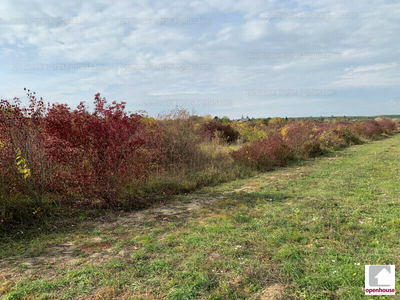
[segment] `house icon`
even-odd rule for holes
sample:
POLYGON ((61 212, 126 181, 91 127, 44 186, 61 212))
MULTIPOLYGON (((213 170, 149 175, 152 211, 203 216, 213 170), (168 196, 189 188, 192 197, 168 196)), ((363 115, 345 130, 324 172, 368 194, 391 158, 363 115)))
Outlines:
POLYGON ((377 279, 377 285, 380 286, 390 286, 392 281, 392 276, 390 272, 385 268, 381 268, 383 269, 374 277, 377 279))

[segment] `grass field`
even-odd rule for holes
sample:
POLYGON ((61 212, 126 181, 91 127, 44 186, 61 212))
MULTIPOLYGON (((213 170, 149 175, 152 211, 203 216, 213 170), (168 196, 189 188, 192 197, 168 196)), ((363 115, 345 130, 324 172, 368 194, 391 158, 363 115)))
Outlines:
MULTIPOLYGON (((0 299, 263 299, 364 299, 364 264, 389 264, 400 265, 400 134, 391 138, 353 147, 313 160, 301 161, 289 167, 209 188, 205 188, 195 193, 176 197, 174 201, 135 213, 126 213, 90 222, 86 220, 44 233, 39 231, 19 233, 21 237, 1 240, 0 255, 0 299)), ((394 299, 389 296, 376 297, 369 299, 394 299)))

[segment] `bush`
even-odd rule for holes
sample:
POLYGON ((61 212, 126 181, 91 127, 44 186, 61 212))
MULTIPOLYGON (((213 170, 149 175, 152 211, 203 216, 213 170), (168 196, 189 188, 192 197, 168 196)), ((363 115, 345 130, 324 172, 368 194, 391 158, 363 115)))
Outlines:
POLYGON ((161 144, 162 162, 163 167, 168 170, 173 169, 180 169, 186 166, 189 167, 197 167, 204 159, 200 147, 200 141, 195 131, 194 126, 193 119, 187 110, 177 108, 168 113, 166 113, 158 116, 158 126, 160 126, 161 133, 160 140, 161 144))
POLYGON ((351 130, 351 123, 340 122, 335 124, 338 126, 334 129, 334 131, 338 137, 344 141, 343 147, 348 146, 361 144, 362 142, 358 136, 351 130))
POLYGON ((244 122, 237 122, 232 125, 239 133, 239 137, 242 142, 253 142, 262 138, 265 138, 268 134, 269 129, 268 129, 267 125, 263 124, 264 123, 244 122))
POLYGON ((221 137, 225 142, 231 143, 236 142, 239 136, 239 132, 233 128, 230 124, 224 124, 217 120, 213 120, 211 121, 205 122, 201 124, 199 131, 200 136, 204 139, 206 139, 210 140, 216 137, 217 136, 221 137))
MULTIPOLYGON (((161 134, 160 138, 161 142, 161 158, 159 171, 153 173, 145 180, 135 180, 129 189, 144 198, 149 197, 154 198, 163 197, 174 194, 192 191, 204 186, 216 184, 237 178, 249 173, 248 169, 238 165, 233 162, 228 153, 226 145, 222 145, 215 140, 206 139, 209 143, 205 143, 199 136, 199 119, 190 114, 187 110, 177 108, 170 112, 158 116, 157 125, 160 129, 161 134)), ((216 122, 210 119, 206 122, 216 122)), ((217 130, 216 135, 221 134, 217 130)))
POLYGON ((310 157, 314 157, 321 154, 322 152, 319 136, 320 136, 320 131, 319 133, 318 128, 313 121, 301 122, 290 122, 281 129, 281 133, 284 139, 292 151, 295 158, 300 159, 310 157))
POLYGON ((282 166, 286 164, 289 160, 293 158, 293 154, 291 150, 288 146, 283 139, 282 135, 279 133, 272 133, 266 138, 261 139, 256 141, 249 145, 247 145, 236 151, 231 151, 230 154, 232 158, 236 161, 245 165, 256 167, 257 169, 268 170, 272 169, 277 166, 282 166))
MULTIPOLYGON (((125 110, 125 103, 117 103, 107 104, 106 99, 97 94, 95 98, 95 108, 93 113, 88 112, 86 107, 81 103, 72 112, 67 105, 56 104, 51 107, 46 119, 47 131, 52 137, 52 145, 51 158, 62 164, 63 168, 57 175, 59 182, 68 188, 68 193, 75 192, 82 194, 87 198, 92 197, 103 200, 109 205, 117 205, 118 189, 133 178, 143 176, 140 171, 144 169, 128 163, 133 161, 128 159, 135 155, 146 143, 143 123, 141 121, 143 116, 139 114, 128 114, 125 110)), ((151 156, 141 162, 150 165, 151 156)))
POLYGON ((356 123, 353 125, 353 129, 352 131, 357 135, 363 138, 368 139, 375 139, 381 136, 384 131, 384 130, 377 121, 373 120, 367 120, 367 121, 360 123, 356 123))
POLYGON ((328 124, 319 123, 309 120, 305 122, 292 121, 285 124, 278 119, 267 126, 270 130, 268 137, 253 142, 236 151, 232 151, 230 155, 236 162, 261 169, 269 169, 283 165, 292 159, 302 159, 310 157, 315 157, 327 151, 334 150, 354 144, 362 144, 361 138, 368 139, 374 139, 379 137, 384 133, 389 133, 394 132, 397 128, 397 124, 389 120, 373 121, 369 121, 354 124, 346 122, 340 122, 328 124))
POLYGON ((53 183, 53 167, 48 159, 48 146, 51 140, 49 136, 45 134, 45 123, 44 119, 46 111, 46 107, 42 99, 38 100, 34 94, 28 90, 27 94, 29 101, 29 107, 24 107, 19 99, 15 98, 10 102, 6 100, 1 100, 0 105, 0 159, 1 173, 7 182, 7 190, 3 189, 3 194, 20 193, 26 195, 35 203, 40 204, 43 200, 44 194, 52 189, 53 183))
POLYGON ((227 116, 223 116, 222 121, 222 123, 227 124, 231 123, 230 122, 230 120, 227 116))
POLYGON ((385 119, 378 121, 378 125, 379 124, 382 129, 383 127, 384 132, 388 134, 392 133, 396 131, 398 126, 397 125, 395 122, 389 119, 385 119))

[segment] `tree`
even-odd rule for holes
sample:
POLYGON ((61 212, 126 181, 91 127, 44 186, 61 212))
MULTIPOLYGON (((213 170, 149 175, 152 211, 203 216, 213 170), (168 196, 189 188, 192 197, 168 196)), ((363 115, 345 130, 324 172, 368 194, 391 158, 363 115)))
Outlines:
POLYGON ((275 117, 269 121, 269 124, 282 124, 284 121, 282 118, 278 117, 275 117))

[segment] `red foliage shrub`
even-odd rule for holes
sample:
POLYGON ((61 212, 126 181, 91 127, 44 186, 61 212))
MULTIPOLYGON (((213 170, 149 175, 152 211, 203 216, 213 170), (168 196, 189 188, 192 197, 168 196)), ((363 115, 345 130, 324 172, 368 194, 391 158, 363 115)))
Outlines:
POLYGON ((372 139, 376 138, 381 135, 384 131, 384 130, 377 121, 373 120, 367 120, 367 121, 360 123, 355 123, 353 126, 352 131, 357 135, 363 138, 372 139))
POLYGON ((51 138, 45 134, 45 124, 44 120, 47 109, 43 101, 36 98, 35 94, 28 90, 27 94, 29 101, 29 106, 25 107, 17 97, 11 101, 5 100, 1 100, 0 105, 0 164, 2 179, 2 193, 22 193, 30 197, 34 202, 39 203, 42 201, 45 193, 52 190, 53 186, 53 182, 52 173, 54 169, 48 159, 48 154, 47 147, 50 142, 51 138), (7 184, 3 181, 6 180, 7 184))
POLYGON ((236 151, 231 151, 230 154, 233 159, 238 162, 248 165, 253 166, 259 169, 267 170, 272 169, 277 166, 281 166, 286 164, 288 160, 292 158, 293 156, 291 149, 288 146, 283 139, 281 133, 272 133, 266 138, 261 139, 256 141, 251 144, 247 145, 236 151))
POLYGON ((397 130, 397 126, 398 126, 396 123, 389 119, 384 119, 379 121, 378 120, 378 124, 384 129, 385 133, 392 133, 397 130))
MULTIPOLYGON (((67 187, 77 192, 83 193, 87 197, 96 197, 105 200, 107 204, 115 204, 117 200, 117 191, 119 187, 133 178, 142 175, 136 166, 128 164, 129 158, 137 153, 139 148, 145 144, 142 119, 142 114, 128 114, 125 110, 125 103, 118 103, 114 101, 111 105, 98 94, 94 96, 95 108, 93 113, 88 112, 82 102, 72 112, 67 105, 56 104, 51 107, 46 119, 47 131, 53 137, 51 157, 64 166, 63 171, 57 174, 59 180, 67 187)), ((148 164, 151 156, 143 160, 148 164)))
POLYGON ((321 133, 318 128, 313 121, 308 121, 306 122, 292 122, 284 126, 281 130, 284 139, 292 151, 295 158, 299 158, 314 157, 322 153, 322 151, 319 137, 321 133))

